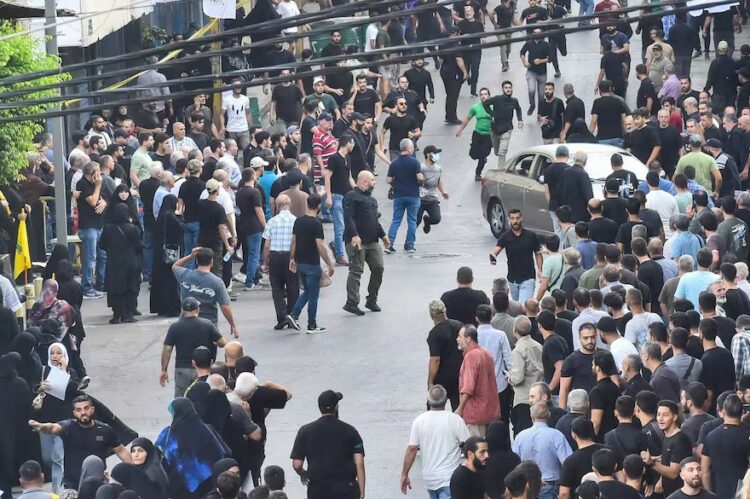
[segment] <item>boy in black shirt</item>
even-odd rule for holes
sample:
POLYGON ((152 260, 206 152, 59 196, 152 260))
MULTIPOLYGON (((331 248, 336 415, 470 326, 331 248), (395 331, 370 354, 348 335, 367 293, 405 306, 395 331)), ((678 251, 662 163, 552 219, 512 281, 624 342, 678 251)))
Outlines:
POLYGON ((679 489, 684 484, 679 476, 680 463, 683 459, 692 456, 692 448, 689 438, 681 432, 678 425, 679 419, 679 409, 676 403, 668 400, 663 400, 658 403, 657 410, 657 422, 665 437, 663 441, 660 461, 656 461, 648 450, 642 452, 643 462, 661 475, 662 485, 666 497, 679 489))

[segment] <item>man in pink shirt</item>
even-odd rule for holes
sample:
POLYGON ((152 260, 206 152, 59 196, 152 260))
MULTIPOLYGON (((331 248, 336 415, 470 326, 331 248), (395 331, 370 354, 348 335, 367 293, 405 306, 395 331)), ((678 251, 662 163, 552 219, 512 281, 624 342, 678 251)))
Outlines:
POLYGON ((460 403, 455 413, 462 417, 467 425, 471 435, 484 437, 488 424, 500 418, 500 409, 493 357, 488 351, 479 346, 477 329, 472 325, 465 325, 459 332, 457 339, 458 348, 463 351, 464 359, 459 374, 459 381, 460 403))

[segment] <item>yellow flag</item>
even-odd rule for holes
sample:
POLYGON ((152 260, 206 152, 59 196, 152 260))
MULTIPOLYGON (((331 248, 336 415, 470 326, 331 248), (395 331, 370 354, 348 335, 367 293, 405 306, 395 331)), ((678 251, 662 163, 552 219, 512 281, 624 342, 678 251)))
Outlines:
POLYGON ((16 246, 14 265, 14 278, 17 278, 23 271, 31 269, 31 262, 28 239, 25 220, 21 220, 19 223, 18 232, 18 236, 16 246))

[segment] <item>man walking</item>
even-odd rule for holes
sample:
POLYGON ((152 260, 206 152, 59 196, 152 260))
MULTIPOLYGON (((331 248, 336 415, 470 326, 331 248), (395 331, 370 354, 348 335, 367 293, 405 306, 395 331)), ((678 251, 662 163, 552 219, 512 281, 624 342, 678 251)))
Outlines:
POLYGON ((344 212, 345 230, 344 235, 349 263, 349 273, 347 281, 347 301, 343 308, 350 313, 360 316, 366 313, 359 308, 360 294, 360 281, 366 262, 371 273, 365 307, 375 312, 382 310, 377 303, 378 292, 381 284, 384 269, 383 260, 383 250, 378 241, 380 239, 385 247, 392 246, 389 240, 378 220, 379 215, 377 201, 371 195, 375 185, 375 177, 370 171, 363 171, 358 174, 356 187, 347 193, 344 198, 344 212))
POLYGON ((535 232, 524 230, 523 225, 523 217, 519 208, 511 208, 508 213, 508 217, 510 224, 510 229, 502 234, 498 240, 496 246, 490 253, 490 263, 495 266, 497 257, 507 247, 508 267, 508 280, 513 300, 522 303, 532 297, 536 281, 535 277, 541 275, 542 263, 541 247, 535 232), (533 265, 536 260, 536 271, 533 265))
POLYGON ((264 270, 268 272, 272 289, 272 295, 278 323, 274 326, 274 330, 280 330, 287 326, 287 317, 299 296, 299 279, 290 269, 291 248, 293 237, 293 228, 296 222, 296 217, 290 213, 291 201, 288 196, 281 194, 276 199, 277 214, 269 220, 264 229, 262 236, 265 241, 263 254, 264 270))
POLYGON ((514 430, 514 436, 523 430, 530 427, 532 423, 529 410, 529 394, 533 385, 543 379, 544 369, 542 357, 542 347, 531 336, 531 323, 527 317, 521 315, 515 319, 513 335, 518 339, 511 355, 511 369, 505 374, 514 391, 514 404, 510 417, 514 430))
POLYGON ((459 332, 463 326, 461 322, 448 318, 445 304, 440 300, 433 300, 429 306, 430 317, 434 325, 428 334, 427 339, 429 350, 429 362, 427 384, 429 389, 436 385, 441 385, 446 391, 453 410, 457 409, 459 404, 459 388, 458 384, 460 368, 463 360, 461 352, 458 348, 457 338, 459 332))
POLYGON ((407 216, 408 229, 404 248, 406 252, 411 253, 415 252, 415 243, 417 220, 417 214, 421 204, 419 194, 419 186, 423 184, 425 177, 421 170, 421 166, 414 156, 414 144, 410 138, 400 140, 399 148, 401 152, 400 156, 391 162, 386 180, 393 188, 393 218, 388 233, 390 244, 385 250, 386 253, 395 253, 394 243, 405 212, 407 216))
POLYGON ((547 80, 547 65, 552 58, 550 46, 541 36, 542 32, 542 28, 535 28, 532 33, 536 37, 527 41, 523 46, 520 53, 523 66, 527 69, 526 76, 529 100, 530 105, 527 111, 527 115, 531 115, 536 108, 537 100, 542 101, 544 90, 544 86, 547 80))
POLYGON ((343 239, 344 230, 343 201, 344 195, 356 185, 351 175, 351 153, 355 145, 353 138, 349 136, 342 136, 339 140, 338 151, 329 157, 324 174, 326 191, 328 195, 325 200, 327 208, 331 210, 334 228, 334 238, 333 245, 337 265, 348 265, 345 255, 343 239))
POLYGON ((463 418, 467 425, 472 436, 484 437, 488 424, 500 418, 500 409, 493 357, 488 351, 479 346, 477 329, 472 325, 465 325, 459 332, 457 344, 464 354, 464 358, 459 375, 459 381, 460 401, 455 413, 463 418))

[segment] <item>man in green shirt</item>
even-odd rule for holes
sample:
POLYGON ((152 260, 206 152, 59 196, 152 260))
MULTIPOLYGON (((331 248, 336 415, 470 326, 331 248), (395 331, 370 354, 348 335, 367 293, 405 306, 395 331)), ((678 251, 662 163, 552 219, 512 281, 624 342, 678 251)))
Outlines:
POLYGON ((470 157, 478 162, 475 172, 475 181, 480 181, 482 177, 482 172, 492 148, 491 131, 492 116, 487 111, 484 104, 490 97, 490 91, 486 88, 482 88, 479 92, 480 101, 472 106, 467 115, 463 120, 455 136, 459 137, 465 128, 472 119, 476 119, 476 122, 472 137, 469 154, 470 157))
POLYGON ((130 179, 133 187, 137 188, 140 182, 150 177, 150 166, 153 161, 148 152, 154 144, 154 138, 152 132, 141 132, 138 137, 139 143, 139 148, 132 155, 130 169, 130 179))
POLYGON ((306 97, 304 103, 307 104, 315 99, 320 100, 322 103, 325 111, 333 115, 336 119, 340 118, 340 112, 337 104, 334 98, 329 94, 325 92, 326 87, 324 77, 319 76, 315 77, 313 86, 314 92, 306 97))
POLYGON ((694 167, 696 172, 695 181, 710 192, 713 192, 713 197, 718 198, 722 182, 721 174, 714 159, 709 155, 701 151, 702 143, 701 135, 694 134, 689 137, 690 152, 682 156, 677 165, 672 179, 674 182, 674 176, 684 172, 685 167, 689 165, 694 167), (714 181, 712 186, 712 176, 714 181))

